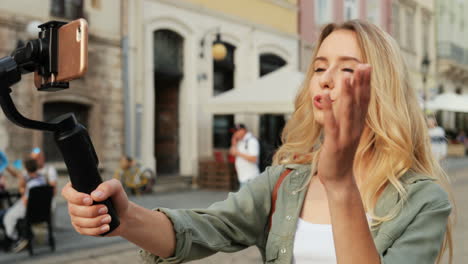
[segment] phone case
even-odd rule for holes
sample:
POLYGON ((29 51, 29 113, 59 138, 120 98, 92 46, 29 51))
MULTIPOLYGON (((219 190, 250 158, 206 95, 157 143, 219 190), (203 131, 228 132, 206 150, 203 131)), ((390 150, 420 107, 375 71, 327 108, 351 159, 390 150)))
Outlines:
POLYGON ((58 73, 53 80, 50 78, 44 78, 35 72, 35 85, 38 89, 43 83, 54 82, 66 82, 81 77, 86 73, 88 58, 87 50, 88 36, 88 26, 85 19, 77 19, 59 28, 58 40, 58 73))

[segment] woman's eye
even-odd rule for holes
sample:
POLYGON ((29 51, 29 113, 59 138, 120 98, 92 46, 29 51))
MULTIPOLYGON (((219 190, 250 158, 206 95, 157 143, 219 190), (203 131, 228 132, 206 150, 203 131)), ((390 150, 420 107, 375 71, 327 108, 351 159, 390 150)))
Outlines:
POLYGON ((322 72, 326 70, 323 68, 317 68, 316 67, 315 72, 322 72))
POLYGON ((350 68, 343 68, 342 71, 353 73, 354 73, 354 70, 350 68))

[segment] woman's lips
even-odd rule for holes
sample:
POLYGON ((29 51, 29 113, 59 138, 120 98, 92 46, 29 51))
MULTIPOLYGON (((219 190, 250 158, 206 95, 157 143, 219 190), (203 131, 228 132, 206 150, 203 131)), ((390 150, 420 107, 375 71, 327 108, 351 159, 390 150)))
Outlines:
MULTIPOLYGON (((324 109, 323 108, 323 104, 322 100, 323 96, 321 95, 316 95, 314 98, 314 106, 320 110, 324 109)), ((335 100, 330 101, 333 103, 334 101, 335 100)))

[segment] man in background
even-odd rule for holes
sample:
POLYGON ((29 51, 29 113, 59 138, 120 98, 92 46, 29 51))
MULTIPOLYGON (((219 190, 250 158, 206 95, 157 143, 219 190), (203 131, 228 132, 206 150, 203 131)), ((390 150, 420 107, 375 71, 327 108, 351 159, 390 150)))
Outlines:
POLYGON ((230 154, 235 156, 235 166, 238 177, 240 188, 244 185, 249 181, 253 179, 260 174, 258 166, 259 154, 260 150, 259 141, 249 132, 244 124, 238 124, 235 129, 234 133, 231 140, 230 154))

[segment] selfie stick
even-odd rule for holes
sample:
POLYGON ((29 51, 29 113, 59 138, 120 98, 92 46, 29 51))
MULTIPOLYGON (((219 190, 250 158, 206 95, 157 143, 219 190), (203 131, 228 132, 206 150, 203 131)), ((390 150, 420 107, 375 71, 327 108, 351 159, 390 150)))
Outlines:
MULTIPOLYGON (((10 87, 21 80, 21 74, 38 71, 39 74, 45 77, 52 77, 53 82, 42 85, 38 90, 45 91, 57 91, 68 88, 68 82, 55 82, 53 77, 57 75, 58 62, 58 28, 67 23, 53 21, 40 25, 39 39, 31 40, 23 47, 16 49, 11 55, 0 59, 0 105, 7 118, 20 127, 44 131, 53 132, 55 141, 63 157, 68 170, 72 185, 77 191, 89 194, 99 186, 102 182, 98 169, 98 158, 86 128, 77 121, 73 113, 64 114, 48 122, 37 121, 26 118, 18 112, 10 96, 12 91, 10 87)), ((116 212, 110 198, 102 202, 93 202, 97 204, 105 204, 111 217, 110 230, 102 235, 106 235, 118 227, 120 223, 116 212)))

